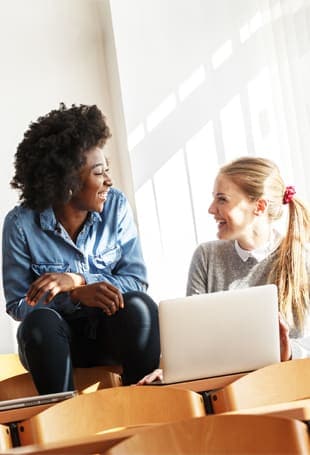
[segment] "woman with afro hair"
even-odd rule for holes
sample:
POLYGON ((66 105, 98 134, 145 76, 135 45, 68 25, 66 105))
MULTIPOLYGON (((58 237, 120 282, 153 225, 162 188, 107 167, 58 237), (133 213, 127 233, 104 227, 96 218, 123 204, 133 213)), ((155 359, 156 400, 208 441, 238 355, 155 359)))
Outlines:
POLYGON ((19 353, 22 364, 30 371, 39 394, 74 390, 72 367, 85 367, 121 363, 123 370, 123 384, 132 384, 158 366, 160 353, 157 306, 145 292, 147 288, 146 270, 131 209, 124 193, 112 187, 107 160, 102 152, 110 133, 105 118, 97 106, 73 105, 68 108, 62 103, 58 109, 53 110, 30 125, 17 149, 15 157, 15 174, 10 185, 19 191, 20 203, 6 215, 3 230, 3 281, 7 313, 20 323, 17 334, 19 353))

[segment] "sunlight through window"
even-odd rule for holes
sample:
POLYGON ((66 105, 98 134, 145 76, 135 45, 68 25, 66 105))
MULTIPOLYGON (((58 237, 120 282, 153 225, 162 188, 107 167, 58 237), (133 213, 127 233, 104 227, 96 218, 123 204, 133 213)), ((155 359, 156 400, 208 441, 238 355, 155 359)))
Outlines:
POLYGON ((186 153, 192 198, 195 219, 196 233, 198 243, 216 238, 216 225, 208 211, 209 206, 212 201, 213 184, 218 170, 218 162, 212 121, 210 122, 186 143, 186 153))
POLYGON ((183 101, 194 91, 205 81, 206 76, 204 67, 201 65, 192 73, 190 77, 181 84, 180 83, 179 91, 179 95, 180 101, 183 101))
POLYGON ((167 117, 176 107, 177 102, 176 99, 176 95, 172 94, 166 98, 152 113, 148 115, 147 120, 147 128, 149 132, 151 131, 167 117))
POLYGON ((157 301, 162 296, 156 295, 156 290, 161 289, 162 282, 164 278, 162 265, 163 263, 163 256, 158 215, 154 191, 152 181, 148 180, 145 184, 136 191, 135 196, 136 206, 139 223, 139 232, 144 258, 147 265, 148 274, 148 278, 150 285, 149 291, 151 296, 157 301))
POLYGON ((144 139, 145 135, 145 130, 143 125, 141 122, 128 136, 127 142, 128 146, 128 150, 131 151, 144 139))
POLYGON ((276 127, 274 111, 272 99, 272 91, 269 70, 265 67, 257 76, 256 78, 249 82, 247 86, 248 92, 249 105, 255 153, 259 155, 272 153, 274 159, 279 162, 284 159, 284 150, 282 150, 280 154, 278 143, 276 136, 276 127))
POLYGON ((245 130, 241 105, 240 96, 236 94, 230 101, 220 112, 220 116, 222 128, 222 133, 224 145, 225 159, 226 161, 231 160, 237 157, 248 154, 246 142, 245 130))
POLYGON ((256 32, 264 25, 266 21, 263 17, 263 13, 259 12, 253 16, 240 30, 240 42, 243 43, 245 42, 256 32))
POLYGON ((244 43, 249 39, 251 35, 250 28, 248 23, 246 23, 240 30, 240 42, 243 43, 244 43))
POLYGON ((214 69, 218 69, 232 54, 232 41, 228 39, 212 56, 212 65, 214 69))
POLYGON ((282 15, 282 11, 281 4, 282 3, 278 2, 272 7, 272 19, 275 20, 279 19, 282 15))
POLYGON ((254 15, 250 21, 250 28, 251 34, 253 34, 259 30, 263 25, 263 20, 262 15, 259 11, 258 13, 254 15))
POLYGON ((185 291, 189 264, 195 245, 196 246, 191 203, 188 188, 188 181, 183 150, 179 150, 154 176, 155 191, 158 207, 158 212, 160 223, 163 246, 165 257, 161 266, 165 273, 165 293, 171 296, 184 295, 185 291))
POLYGON ((294 2, 291 2, 285 5, 287 10, 287 13, 294 14, 299 13, 297 12, 301 11, 301 10, 305 3, 304 0, 294 0, 294 2))

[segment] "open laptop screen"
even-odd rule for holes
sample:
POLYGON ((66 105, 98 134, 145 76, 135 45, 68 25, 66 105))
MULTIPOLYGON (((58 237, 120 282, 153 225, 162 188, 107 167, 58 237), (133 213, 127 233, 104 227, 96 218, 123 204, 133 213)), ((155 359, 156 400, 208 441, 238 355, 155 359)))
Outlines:
POLYGON ((277 287, 271 284, 262 286, 197 295, 181 298, 165 300, 159 303, 159 315, 163 376, 165 383, 178 382, 251 371, 280 361, 280 352, 277 287))

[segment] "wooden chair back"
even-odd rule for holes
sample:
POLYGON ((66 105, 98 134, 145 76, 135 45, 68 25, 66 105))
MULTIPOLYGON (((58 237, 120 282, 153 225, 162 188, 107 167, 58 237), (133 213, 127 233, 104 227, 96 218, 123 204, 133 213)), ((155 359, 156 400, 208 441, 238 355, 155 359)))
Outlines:
POLYGON ((122 379, 120 375, 121 369, 120 367, 104 366, 97 366, 99 367, 79 368, 74 368, 74 383, 77 391, 81 394, 95 392, 95 391, 112 387, 117 387, 122 386, 122 379))
POLYGON ((259 415, 211 415, 208 416, 164 425, 146 430, 126 439, 103 453, 107 455, 155 455, 162 454, 177 455, 222 454, 289 454, 308 455, 310 451, 309 436, 306 424, 297 420, 259 415))
POLYGON ((15 448, 7 447, 7 450, 1 450, 1 455, 59 455, 70 454, 74 455, 91 454, 98 454, 103 453, 110 448, 129 437, 143 431, 146 431, 151 427, 147 426, 133 427, 113 431, 109 431, 93 435, 81 437, 77 437, 73 439, 59 441, 55 443, 43 443, 14 447, 15 448))
POLYGON ((211 393, 211 401, 214 413, 218 413, 256 407, 261 406, 310 398, 310 358, 305 358, 283 362, 267 366, 250 373, 222 388, 211 393))
MULTIPOLYGON (((110 367, 100 366, 101 367, 79 368, 74 368, 74 381, 76 389, 79 393, 88 393, 105 388, 119 386, 122 384, 121 377, 118 373, 107 370, 110 367)), ((26 372, 14 375, 0 381, 0 400, 6 400, 30 396, 34 396, 38 395, 30 373, 26 372)))
POLYGON ((46 409, 33 417, 18 424, 19 437, 22 445, 44 443, 44 444, 86 436, 110 429, 121 427, 163 423, 205 415, 205 409, 202 397, 198 393, 186 390, 151 386, 125 386, 99 390, 95 392, 77 396, 46 409))
POLYGON ((19 358, 18 354, 14 353, 9 353, 7 354, 0 354, 0 381, 8 378, 11 377, 26 373, 26 371, 19 359, 19 358))
POLYGON ((0 424, 0 451, 1 455, 4 451, 4 450, 9 449, 13 447, 13 444, 10 429, 8 425, 6 425, 0 424))

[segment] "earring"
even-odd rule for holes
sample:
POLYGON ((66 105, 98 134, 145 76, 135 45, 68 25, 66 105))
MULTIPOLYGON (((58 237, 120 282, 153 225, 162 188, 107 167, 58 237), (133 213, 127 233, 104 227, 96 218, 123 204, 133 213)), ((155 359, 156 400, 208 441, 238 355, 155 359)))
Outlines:
POLYGON ((69 199, 71 199, 73 194, 73 192, 70 188, 69 190, 69 199))

